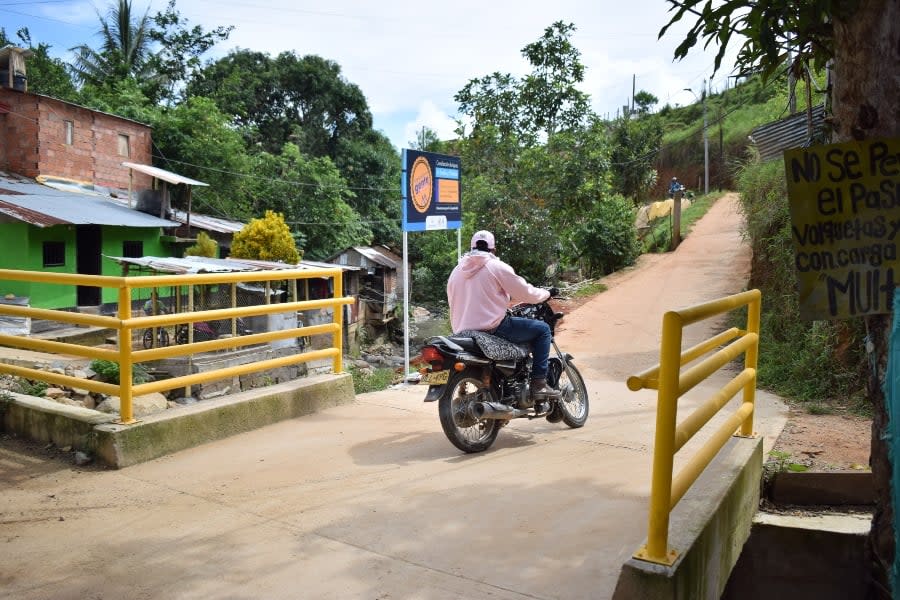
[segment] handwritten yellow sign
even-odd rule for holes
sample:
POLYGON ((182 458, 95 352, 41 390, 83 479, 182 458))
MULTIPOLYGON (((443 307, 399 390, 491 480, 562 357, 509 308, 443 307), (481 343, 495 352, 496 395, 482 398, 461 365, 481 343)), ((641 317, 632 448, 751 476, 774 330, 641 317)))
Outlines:
POLYGON ((821 146, 787 151, 784 155, 792 228, 801 317, 807 319, 834 319, 890 312, 894 290, 900 277, 900 145, 900 139, 878 139, 821 146))

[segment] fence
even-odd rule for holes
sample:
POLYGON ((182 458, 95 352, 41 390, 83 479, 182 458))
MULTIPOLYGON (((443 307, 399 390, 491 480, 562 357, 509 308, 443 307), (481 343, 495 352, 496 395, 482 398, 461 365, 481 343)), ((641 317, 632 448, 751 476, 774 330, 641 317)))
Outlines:
POLYGON ((49 383, 76 387, 99 393, 120 396, 120 423, 134 424, 132 399, 138 396, 300 363, 331 358, 334 373, 342 372, 342 306, 354 302, 353 298, 343 298, 341 269, 307 269, 206 274, 119 277, 37 272, 0 269, 0 280, 27 281, 62 285, 115 288, 119 291, 115 316, 109 316, 0 304, 0 315, 53 321, 80 326, 109 328, 116 331, 117 343, 115 349, 0 334, 0 345, 30 350, 112 361, 119 365, 119 384, 86 379, 25 367, 0 363, 0 372, 49 383), (308 337, 323 334, 331 334, 331 346, 314 350, 305 349, 291 354, 205 372, 136 384, 132 381, 135 364, 175 357, 308 337), (231 321, 233 334, 238 319, 293 314, 303 311, 331 308, 333 313, 332 322, 309 326, 293 321, 295 326, 246 335, 226 335, 202 341, 194 341, 193 324, 201 322, 231 321), (194 310, 195 286, 228 286, 234 299, 238 283, 265 283, 265 303, 254 305, 194 310), (156 301, 158 289, 168 286, 175 290, 172 299, 187 298, 187 312, 134 316, 132 312, 136 299, 135 290, 150 289, 150 297, 156 301), (314 300, 298 300, 298 281, 326 277, 332 282, 333 296, 314 300), (183 343, 167 346, 158 346, 156 332, 166 327, 184 327, 188 333, 183 343), (149 349, 135 349, 135 332, 149 329, 154 332, 149 349), (273 282, 285 288, 292 301, 269 303, 273 282))
POLYGON ((742 437, 752 436, 758 354, 761 295, 758 289, 745 292, 681 310, 667 312, 664 316, 659 364, 627 379, 627 384, 630 390, 657 389, 658 396, 647 543, 634 554, 635 558, 671 566, 678 552, 668 548, 669 515, 686 492, 738 428, 742 437), (678 425, 676 421, 678 399, 698 384, 744 353, 744 369, 678 425), (683 352, 681 348, 684 327, 697 322, 744 307, 747 311, 746 329, 731 328, 683 352), (684 466, 677 476, 673 478, 674 455, 742 389, 743 395, 740 407, 713 433, 710 438, 684 466), (725 343, 726 345, 687 370, 681 371, 682 366, 708 354, 725 343))

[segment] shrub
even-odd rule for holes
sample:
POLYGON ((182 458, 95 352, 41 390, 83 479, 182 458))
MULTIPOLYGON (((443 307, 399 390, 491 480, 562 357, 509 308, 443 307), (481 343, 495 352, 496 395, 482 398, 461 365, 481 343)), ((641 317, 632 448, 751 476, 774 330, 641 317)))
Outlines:
POLYGON ((791 235, 791 225, 783 165, 778 161, 763 163, 751 161, 738 172, 738 185, 749 238, 753 252, 751 286, 759 288, 762 293, 761 333, 758 377, 761 385, 789 398, 802 401, 846 400, 855 396, 865 385, 864 325, 861 319, 838 321, 804 321, 800 319, 791 235))
POLYGON ((252 219, 241 231, 234 235, 231 250, 231 257, 271 261, 279 261, 291 264, 298 264, 301 258, 290 230, 285 222, 282 214, 267 209, 264 217, 260 219, 252 219))
POLYGON ((197 240, 196 244, 186 249, 185 256, 197 256, 211 258, 218 258, 218 243, 214 240, 205 232, 199 232, 197 236, 197 240))
POLYGON ((588 277, 604 275, 633 264, 640 251, 640 247, 634 226, 635 218, 635 210, 631 201, 618 194, 609 198, 595 201, 588 215, 571 229, 569 250, 573 253, 570 259, 581 261, 585 266, 588 277))
POLYGON ((387 368, 382 368, 376 369, 370 373, 366 373, 354 366, 348 368, 353 381, 355 394, 379 391, 386 389, 391 385, 394 375, 392 370, 387 368))
MULTIPOLYGON (((115 362, 101 359, 95 359, 90 364, 90 368, 99 376, 102 381, 117 384, 120 382, 120 371, 119 364, 115 362)), ((145 368, 139 364, 132 365, 132 384, 138 384, 143 383, 151 380, 152 378, 145 368)))

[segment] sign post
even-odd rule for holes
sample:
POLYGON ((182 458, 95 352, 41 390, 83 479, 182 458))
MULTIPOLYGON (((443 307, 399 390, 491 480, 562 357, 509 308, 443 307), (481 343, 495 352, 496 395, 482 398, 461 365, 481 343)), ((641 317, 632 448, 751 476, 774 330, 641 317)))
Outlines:
POLYGON ((409 340, 410 285, 408 251, 408 232, 413 232, 456 229, 460 247, 459 232, 462 222, 462 193, 460 159, 456 157, 415 150, 403 149, 402 154, 401 193, 402 199, 403 263, 404 289, 404 370, 403 383, 407 382, 410 369, 409 340))

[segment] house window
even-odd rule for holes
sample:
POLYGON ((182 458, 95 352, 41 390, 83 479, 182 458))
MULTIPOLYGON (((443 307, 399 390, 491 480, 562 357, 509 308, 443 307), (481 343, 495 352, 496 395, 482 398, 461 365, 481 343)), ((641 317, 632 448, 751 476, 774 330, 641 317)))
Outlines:
POLYGON ((43 267, 56 267, 65 265, 65 243, 56 241, 48 241, 43 243, 43 267))
POLYGON ((118 134, 118 155, 126 157, 130 157, 129 136, 124 134, 118 134))
POLYGON ((143 249, 143 241, 123 241, 123 249, 122 253, 123 257, 139 258, 144 256, 143 249))
POLYGON ((73 145, 74 141, 74 122, 69 120, 64 120, 64 143, 67 145, 73 145))

